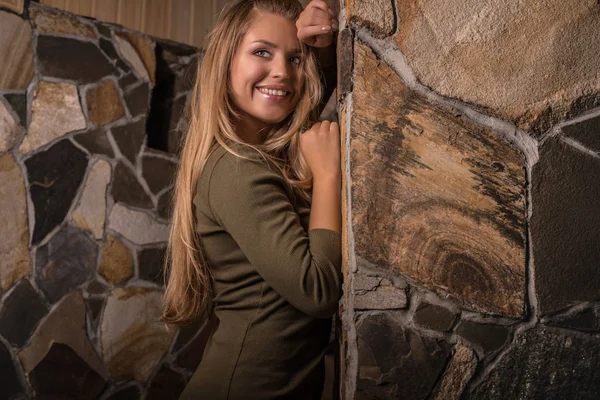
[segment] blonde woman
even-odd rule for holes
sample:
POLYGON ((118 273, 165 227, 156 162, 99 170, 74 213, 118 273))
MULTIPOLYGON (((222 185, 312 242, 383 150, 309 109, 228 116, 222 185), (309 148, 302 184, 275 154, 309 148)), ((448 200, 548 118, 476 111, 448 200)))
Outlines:
POLYGON ((217 323, 209 339, 200 364, 180 398, 204 400, 237 399, 320 399, 324 380, 324 354, 341 290, 341 226, 340 197, 341 183, 339 129, 336 123, 316 123, 303 132, 306 122, 319 104, 322 90, 314 47, 327 48, 332 42, 332 31, 337 28, 333 13, 324 1, 313 0, 304 11, 296 0, 241 0, 222 13, 210 36, 194 90, 191 117, 177 176, 169 251, 170 258, 163 319, 171 324, 184 324, 198 318, 211 306, 217 323))

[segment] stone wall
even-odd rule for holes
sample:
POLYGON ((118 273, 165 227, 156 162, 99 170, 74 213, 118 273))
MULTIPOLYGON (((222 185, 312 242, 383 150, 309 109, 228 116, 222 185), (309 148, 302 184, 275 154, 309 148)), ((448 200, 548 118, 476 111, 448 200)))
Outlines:
POLYGON ((0 9, 0 54, 3 60, 0 72, 0 267, 0 398, 155 399, 176 398, 198 363, 208 330, 204 321, 190 328, 168 331, 158 320, 163 287, 162 266, 169 226, 168 206, 177 156, 180 117, 195 75, 196 49, 159 41, 119 28, 33 4, 21 16, 0 9))
POLYGON ((597 1, 473 0, 446 2, 423 0, 346 0, 341 9, 341 31, 338 38, 338 93, 345 167, 344 201, 345 291, 343 302, 341 398, 347 399, 600 399, 600 107, 600 6, 597 1))

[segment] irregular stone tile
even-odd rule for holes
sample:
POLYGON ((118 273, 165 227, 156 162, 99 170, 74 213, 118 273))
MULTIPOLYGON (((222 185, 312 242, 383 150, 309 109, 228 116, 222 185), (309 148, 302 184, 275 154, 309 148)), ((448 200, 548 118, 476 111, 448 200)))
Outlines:
POLYGON ((196 335, 178 354, 174 364, 175 366, 189 370, 195 370, 201 361, 206 344, 210 336, 216 325, 216 319, 213 317, 209 319, 202 329, 198 331, 196 335))
POLYGON ((55 303, 76 287, 93 277, 96 266, 98 247, 97 243, 86 234, 76 228, 66 225, 59 231, 44 245, 36 251, 36 283, 51 303, 55 303))
POLYGON ((600 338, 587 335, 571 334, 562 330, 539 326, 533 329, 517 334, 514 344, 508 352, 504 353, 495 367, 469 397, 471 399, 499 400, 510 399, 597 399, 600 391, 600 338))
POLYGON ((99 273, 110 283, 115 284, 129 278, 133 275, 133 257, 129 249, 119 240, 111 235, 107 235, 106 241, 104 245, 102 256, 100 264, 99 273))
MULTIPOLYGON (((119 39, 124 40, 131 45, 143 63, 143 67, 147 73, 147 77, 153 82, 156 82, 156 59, 153 41, 147 37, 129 32, 121 31, 115 37, 121 47, 123 43, 119 39)), ((139 70, 137 66, 135 70, 139 70)), ((143 76, 140 72, 140 76, 143 76)))
POLYGON ((86 292, 90 295, 102 295, 100 296, 107 294, 109 290, 109 287, 103 283, 96 280, 89 283, 86 288, 86 292))
POLYGON ((164 150, 177 157, 180 158, 180 152, 183 146, 184 134, 179 129, 174 129, 168 132, 168 141, 167 148, 164 150))
POLYGON ((120 151, 131 163, 135 165, 137 161, 137 157, 144 142, 146 135, 146 119, 142 119, 139 121, 121 126, 111 128, 112 135, 120 151))
POLYGON ((91 83, 99 80, 109 75, 115 75, 119 73, 103 54, 96 45, 91 42, 62 37, 46 36, 40 35, 37 40, 37 52, 39 64, 39 71, 42 76, 46 76, 77 81, 79 83, 91 83))
POLYGON ((34 5, 28 9, 35 28, 40 32, 56 34, 66 34, 96 39, 97 36, 92 24, 86 22, 84 19, 78 18, 71 14, 65 13, 53 8, 38 7, 34 5))
POLYGON ((148 147, 163 150, 172 153, 177 153, 180 144, 181 130, 185 130, 186 120, 183 114, 186 106, 187 97, 183 96, 174 100, 167 100, 161 99, 160 92, 157 93, 158 84, 154 89, 152 99, 151 112, 148 118, 147 130, 148 132, 148 147))
POLYGON ((574 139, 589 149, 600 154, 600 115, 574 124, 568 125, 563 127, 562 130, 567 137, 574 139))
POLYGON ((34 94, 34 98, 32 104, 32 112, 31 121, 28 132, 23 141, 19 150, 24 154, 37 149, 69 132, 86 128, 86 121, 82 111, 76 86, 68 83, 55 83, 40 81, 34 94))
POLYGON ((23 12, 24 4, 24 0, 3 0, 1 1, 0 2, 0 6, 1 6, 8 9, 13 11, 18 14, 22 14, 23 12))
POLYGON ((89 298, 85 300, 86 305, 86 309, 88 313, 89 318, 89 322, 92 332, 96 332, 98 326, 100 314, 104 305, 105 299, 103 298, 89 298))
POLYGON ((150 77, 148 72, 142 60, 131 43, 117 34, 114 39, 115 42, 119 48, 119 50, 123 57, 133 68, 136 72, 138 76, 142 79, 146 81, 150 81, 150 77))
POLYGON ((137 400, 141 399, 141 391, 139 387, 134 385, 130 385, 123 388, 121 388, 109 396, 106 400, 137 400))
POLYGON ((353 278, 354 284, 354 309, 399 309, 406 308, 408 304, 405 290, 397 288, 387 279, 378 277, 374 277, 357 274, 353 278))
POLYGON ((164 158, 156 157, 146 154, 142 158, 142 174, 150 189, 155 195, 167 187, 172 185, 174 180, 174 175, 178 164, 164 158))
POLYGON ((600 306, 596 306, 595 308, 589 308, 577 313, 573 315, 563 316, 556 317, 548 320, 544 320, 543 323, 553 326, 561 327, 587 332, 600 332, 600 306))
POLYGON ((131 69, 128 64, 123 61, 119 55, 112 41, 107 39, 101 38, 99 41, 100 48, 107 56, 110 59, 115 63, 117 67, 124 71, 126 73, 130 73, 131 69))
POLYGON ((16 282, 30 272, 29 239, 26 192, 20 168, 10 153, 0 157, 0 221, 3 221, 0 225, 0 264, 0 292, 5 292, 16 282))
POLYGON ((549 138, 540 148, 540 160, 532 169, 532 198, 533 212, 531 220, 532 246, 535 263, 535 282, 539 309, 544 314, 559 310, 577 303, 600 299, 600 274, 598 274, 598 262, 600 255, 600 209, 597 205, 600 191, 600 161, 564 143, 558 138, 549 138))
POLYGON ((108 156, 110 158, 114 158, 114 152, 111 144, 107 137, 105 129, 101 127, 99 127, 90 131, 78 134, 73 136, 73 139, 92 154, 99 154, 108 156))
POLYGON ((358 343, 358 370, 357 393, 362 392, 375 398, 394 399, 416 399, 425 398, 435 385, 450 355, 450 346, 445 342, 420 336, 416 332, 403 327, 390 316, 386 314, 367 315, 357 323, 358 343))
POLYGON ((131 210, 117 202, 113 207, 110 214, 108 228, 120 234, 132 242, 139 245, 167 242, 169 234, 169 225, 157 221, 145 212, 131 210))
POLYGON ((96 353, 87 336, 84 301, 79 291, 74 291, 65 297, 40 325, 32 335, 30 343, 22 349, 18 356, 23 366, 24 372, 28 373, 34 369, 47 354, 53 343, 61 343, 68 346, 93 370, 104 379, 108 378, 103 368, 102 361, 96 353))
POLYGON ((96 87, 88 89, 86 93, 89 121, 97 125, 102 125, 119 119, 125 116, 125 110, 119 93, 113 81, 111 80, 106 80, 96 87))
POLYGON ((421 303, 418 307, 415 313, 414 319, 417 324, 429 329, 440 331, 451 331, 457 316, 455 313, 443 307, 428 303, 421 303))
POLYGON ((524 311, 525 285, 525 175, 525 162, 523 157, 495 134, 432 103, 407 87, 391 69, 378 61, 368 48, 356 43, 354 48, 356 76, 353 97, 354 110, 351 125, 351 143, 352 215, 356 254, 381 268, 396 269, 443 295, 450 292, 468 309, 520 317, 524 311))
POLYGON ((62 222, 68 211, 83 179, 87 167, 88 159, 86 155, 78 149, 68 140, 62 140, 48 149, 38 153, 25 161, 30 187, 30 193, 34 207, 35 217, 35 225, 32 237, 32 244, 37 244, 51 231, 62 222))
POLYGON ((169 349, 175 330, 167 331, 164 326, 159 320, 162 302, 162 294, 157 291, 141 288, 116 288, 108 298, 100 326, 101 336, 101 344, 105 363, 113 379, 118 382, 134 379, 142 383, 149 377, 165 352, 169 349))
POLYGON ((86 362, 72 349, 68 345, 60 343, 53 343, 43 360, 27 375, 37 399, 68 399, 95 400, 103 391, 107 381, 88 366, 86 362))
POLYGON ((5 399, 21 398, 18 396, 23 396, 25 399, 25 389, 23 386, 10 352, 1 340, 0 342, 0 371, 3 381, 2 385, 0 387, 0 398, 5 399))
POLYGON ((136 77, 134 73, 128 73, 119 79, 119 86, 123 89, 121 90, 126 91, 128 87, 134 84, 135 83, 139 82, 138 78, 136 77))
POLYGON ((438 393, 435 395, 434 400, 458 400, 462 394, 466 385, 473 375, 477 366, 477 356, 473 350, 459 343, 455 347, 453 356, 448 366, 442 379, 438 393))
POLYGON ((115 202, 126 204, 134 207, 141 208, 151 209, 155 206, 152 201, 139 182, 137 176, 126 166, 120 161, 115 168, 111 194, 115 202))
POLYGON ((155 248, 146 248, 141 250, 138 255, 138 271, 140 279, 151 281, 160 285, 164 285, 163 275, 166 252, 166 247, 159 247, 155 248))
POLYGON ((372 35, 378 38, 383 38, 394 34, 394 10, 392 0, 347 0, 346 16, 348 23, 353 23, 367 28, 371 31, 372 35))
POLYGON ((100 21, 96 21, 96 28, 97 28, 100 35, 105 37, 106 38, 111 39, 112 37, 112 31, 108 25, 103 25, 105 24, 100 23, 100 21))
POLYGON ((19 118, 19 121, 22 126, 26 126, 27 120, 27 97, 25 93, 7 93, 3 95, 19 118))
POLYGON ((91 167, 79 204, 73 212, 72 217, 73 221, 82 229, 90 231, 96 239, 102 239, 104 231, 104 225, 106 217, 106 190, 111 178, 111 167, 109 163, 103 160, 97 160, 91 167))
POLYGON ((172 203, 171 205, 172 197, 172 192, 169 190, 161 195, 158 200, 157 207, 157 213, 159 217, 167 220, 171 218, 172 208, 172 203))
POLYGON ((145 83, 141 83, 140 85, 134 88, 129 90, 124 96, 127 107, 133 119, 134 118, 140 115, 147 115, 149 110, 149 105, 150 93, 149 86, 145 83))
POLYGON ((0 311, 0 334, 15 347, 22 347, 27 341, 38 323, 48 313, 48 308, 27 279, 22 279, 4 299, 4 303, 0 311))
POLYGON ((596 0, 552 0, 541 2, 535 0, 499 2, 494 0, 464 0, 442 3, 435 1, 399 1, 397 7, 399 26, 396 41, 420 82, 447 97, 460 99, 468 103, 480 105, 486 111, 515 122, 520 128, 538 133, 544 132, 560 120, 600 104, 600 82, 597 75, 597 67, 600 63, 600 17, 596 0))
POLYGON ((33 62, 32 37, 32 30, 30 24, 25 20, 16 15, 0 10, 0 55, 4 61, 0 73, 0 88, 12 90, 26 89, 30 82, 33 76, 34 67, 33 62))
POLYGON ((24 130, 15 119, 9 110, 1 100, 0 103, 0 153, 10 150, 19 140, 23 134, 24 130))
POLYGON ((154 377, 151 382, 146 395, 145 400, 163 400, 169 398, 178 398, 185 388, 187 382, 181 375, 165 365, 163 365, 154 377))
POLYGON ((180 327, 177 334, 174 345, 172 346, 171 353, 175 353, 185 346, 200 333, 202 329, 206 328, 207 321, 204 318, 191 324, 180 327))
POLYGON ((461 320, 456 329, 456 333, 468 341, 481 347, 481 348, 486 355, 502 348, 507 341, 510 332, 508 328, 503 326, 490 324, 482 324, 465 320, 461 320))

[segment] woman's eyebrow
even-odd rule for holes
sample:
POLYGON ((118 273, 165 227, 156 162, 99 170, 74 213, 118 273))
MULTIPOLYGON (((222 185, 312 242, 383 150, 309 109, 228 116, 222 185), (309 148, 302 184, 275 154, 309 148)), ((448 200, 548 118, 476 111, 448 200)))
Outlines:
MULTIPOLYGON (((259 40, 261 39, 251 42, 253 43, 260 43, 264 44, 273 48, 277 48, 279 47, 275 44, 271 42, 264 40, 259 40)), ((301 49, 299 48, 296 48, 292 49, 291 53, 301 53, 301 49)))

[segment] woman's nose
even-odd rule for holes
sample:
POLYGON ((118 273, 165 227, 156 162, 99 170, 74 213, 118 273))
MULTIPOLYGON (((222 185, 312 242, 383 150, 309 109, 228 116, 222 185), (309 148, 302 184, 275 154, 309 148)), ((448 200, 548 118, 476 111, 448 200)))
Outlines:
POLYGON ((289 78, 290 74, 289 70, 292 64, 288 62, 286 56, 279 56, 274 58, 272 62, 271 76, 283 79, 289 78))

